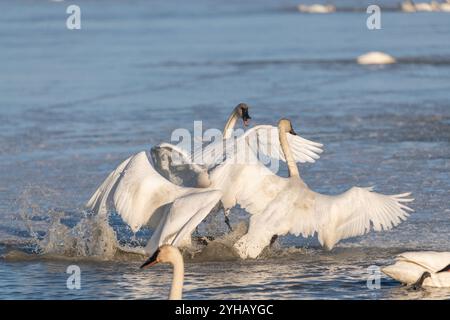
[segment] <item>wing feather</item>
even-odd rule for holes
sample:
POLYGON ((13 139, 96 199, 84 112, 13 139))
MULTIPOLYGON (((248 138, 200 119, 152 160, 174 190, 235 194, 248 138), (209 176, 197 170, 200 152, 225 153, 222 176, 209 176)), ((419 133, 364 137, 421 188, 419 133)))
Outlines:
POLYGON ((378 193, 372 191, 372 188, 364 188, 354 187, 342 194, 337 196, 327 196, 316 193, 316 214, 319 221, 318 234, 321 244, 330 249, 340 240, 368 233, 372 228, 376 231, 388 230, 393 228, 403 221, 409 216, 408 211, 414 211, 404 204, 413 200, 408 193, 393 195, 386 195, 378 193))
POLYGON ((153 220, 152 225, 157 223, 161 215, 156 215, 153 219, 154 213, 159 213, 158 209, 168 203, 172 202, 182 191, 179 187, 169 182, 154 170, 145 152, 143 151, 124 161, 112 172, 87 203, 87 207, 102 214, 106 214, 107 208, 106 204, 109 199, 112 199, 116 210, 122 218, 131 228, 135 232, 143 226, 153 220))
POLYGON ((91 197, 85 206, 89 209, 100 215, 105 215, 108 209, 107 207, 110 195, 119 180, 124 169, 128 164, 132 157, 129 157, 120 164, 116 169, 112 171, 104 181, 98 188, 91 197))
POLYGON ((170 207, 169 211, 160 222, 144 250, 151 255, 163 244, 169 244, 173 246, 180 246, 190 242, 190 236, 193 231, 201 222, 213 209, 218 203, 222 195, 221 191, 211 190, 186 195, 175 200, 170 207))

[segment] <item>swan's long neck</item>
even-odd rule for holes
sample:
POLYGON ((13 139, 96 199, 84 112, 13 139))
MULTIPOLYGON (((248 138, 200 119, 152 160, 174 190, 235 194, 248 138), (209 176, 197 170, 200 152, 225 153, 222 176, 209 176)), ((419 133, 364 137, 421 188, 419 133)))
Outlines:
POLYGON ((180 252, 178 250, 173 253, 171 264, 173 265, 173 276, 172 283, 169 295, 169 300, 181 300, 182 298, 182 292, 184 277, 184 264, 183 259, 180 252))
POLYGON ((300 177, 298 168, 292 154, 287 138, 286 129, 281 127, 279 127, 279 136, 280 144, 286 160, 290 177, 300 177))
POLYGON ((226 124, 224 128, 223 135, 224 133, 224 139, 227 139, 231 137, 232 132, 239 117, 237 110, 235 108, 229 117, 226 124))

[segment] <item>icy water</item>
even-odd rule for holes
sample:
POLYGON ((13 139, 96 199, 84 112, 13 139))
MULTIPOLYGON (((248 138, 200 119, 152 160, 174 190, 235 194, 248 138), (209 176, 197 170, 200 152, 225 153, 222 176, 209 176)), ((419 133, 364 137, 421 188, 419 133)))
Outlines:
MULTIPOLYGON (((82 9, 82 30, 70 31, 65 28, 67 2, 31 1, 0 2, 0 216, 0 299, 160 299, 166 297, 171 277, 169 266, 160 266, 144 271, 137 269, 144 258, 117 253, 117 243, 130 246, 144 243, 150 234, 147 229, 134 236, 113 213, 107 223, 84 213, 84 203, 112 169, 131 154, 168 140, 174 128, 193 128, 193 120, 203 120, 205 128, 221 128, 232 108, 240 101, 250 104, 253 124, 274 123, 281 117, 289 117, 300 135, 325 144, 323 156, 316 164, 299 167, 304 179, 316 191, 337 195, 353 186, 375 186, 376 190, 385 193, 413 192, 415 211, 408 220, 393 230, 345 240, 329 253, 321 249, 316 239, 284 237, 258 260, 237 260, 226 246, 218 242, 186 261, 185 299, 395 299, 450 298, 450 290, 432 289, 413 291, 383 276, 380 289, 368 290, 369 265, 383 266, 392 262, 395 254, 409 250, 450 250, 450 14, 440 13, 405 14, 394 10, 382 11, 382 30, 370 31, 366 28, 365 2, 348 0, 337 4, 346 10, 329 15, 305 15, 295 11, 296 1, 192 1, 75 1, 82 9), (398 58, 399 64, 382 67, 363 67, 353 62, 358 55, 374 50, 387 52, 398 58), (68 290, 66 268, 73 263, 81 268, 81 290, 68 290)), ((239 212, 235 210, 230 218, 237 229, 239 212)), ((393 10, 397 2, 380 2, 393 10)))

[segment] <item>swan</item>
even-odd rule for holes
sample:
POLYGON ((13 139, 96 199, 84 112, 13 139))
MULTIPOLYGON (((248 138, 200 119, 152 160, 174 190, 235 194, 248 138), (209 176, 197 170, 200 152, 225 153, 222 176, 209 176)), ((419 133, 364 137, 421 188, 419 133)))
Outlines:
POLYGON ((404 12, 416 12, 416 8, 414 4, 411 0, 406 0, 401 3, 401 10, 404 12))
MULTIPOLYGON (((368 233, 372 228, 376 231, 391 229, 407 218, 407 211, 413 211, 403 203, 414 200, 407 197, 411 194, 407 193, 392 195, 385 195, 373 192, 371 188, 353 187, 342 194, 335 196, 322 195, 311 190, 301 178, 287 138, 288 133, 295 134, 291 122, 287 119, 281 119, 278 124, 279 136, 281 148, 287 162, 289 174, 288 178, 280 177, 274 174, 261 164, 255 164, 251 170, 254 182, 245 186, 245 192, 236 195, 238 203, 252 213, 247 233, 235 243, 234 247, 241 258, 256 258, 266 246, 270 244, 274 237, 290 233, 295 235, 312 236, 317 231, 319 243, 330 251, 340 240, 368 233)), ((235 181, 234 190, 240 181, 235 181)))
POLYGON ((424 2, 422 3, 418 3, 414 4, 411 0, 411 2, 414 6, 415 10, 418 12, 426 12, 439 11, 440 9, 439 3, 435 2, 437 1, 432 1, 429 3, 424 2))
POLYGON ((369 52, 360 56, 356 59, 358 64, 367 65, 371 65, 375 64, 379 65, 384 64, 391 64, 396 63, 396 59, 391 56, 385 53, 376 51, 374 52, 369 52))
MULTIPOLYGON (((245 192, 246 185, 251 185, 258 179, 259 172, 254 172, 248 169, 252 163, 259 163, 259 159, 263 157, 285 161, 279 142, 277 127, 270 125, 257 125, 236 138, 232 136, 232 130, 238 118, 243 114, 248 116, 248 106, 240 103, 233 111, 224 128, 225 135, 223 141, 216 141, 205 148, 194 152, 194 160, 201 160, 195 164, 188 153, 183 149, 165 142, 152 149, 152 158, 158 171, 165 177, 175 183, 184 183, 188 179, 177 179, 181 176, 197 176, 197 187, 207 187, 221 191, 223 195, 221 202, 225 217, 225 222, 230 230, 232 230, 228 217, 231 208, 239 204, 244 205, 236 201, 236 192, 245 192), (180 168, 172 164, 174 157, 183 164, 180 168), (246 176, 245 181, 238 177, 246 176), (238 111, 244 106, 244 111, 238 111), (239 179, 239 185, 234 184, 239 179)), ((287 138, 291 144, 295 161, 302 163, 314 163, 320 156, 322 144, 305 139, 297 135, 288 134, 287 138)))
POLYGON ((440 7, 440 11, 446 12, 450 12, 450 1, 448 0, 446 0, 448 1, 440 4, 439 3, 440 7))
POLYGON ((170 263, 173 267, 173 275, 171 287, 169 294, 169 300, 182 300, 182 292, 184 277, 184 265, 183 258, 180 252, 176 247, 169 245, 162 245, 157 251, 141 265, 141 269, 152 266, 158 263, 170 263))
POLYGON ((397 256, 395 264, 382 268, 382 272, 388 276, 398 281, 407 285, 412 285, 415 289, 422 286, 435 287, 450 287, 450 252, 420 251, 422 252, 406 252, 397 256))
POLYGON ((101 215, 107 213, 108 200, 112 200, 115 208, 125 223, 129 225, 133 232, 137 232, 143 225, 147 225, 154 230, 152 236, 143 250, 124 250, 148 254, 153 254, 161 244, 170 244, 174 246, 190 246, 191 234, 195 228, 219 202, 222 196, 221 191, 208 188, 188 188, 175 185, 160 175, 153 167, 145 151, 142 151, 130 157, 124 161, 113 171, 109 175, 92 196, 86 204, 87 208, 101 215))
POLYGON ((301 4, 297 6, 297 7, 300 12, 307 13, 332 13, 336 11, 336 7, 332 5, 320 5, 322 4, 305 5, 301 4))

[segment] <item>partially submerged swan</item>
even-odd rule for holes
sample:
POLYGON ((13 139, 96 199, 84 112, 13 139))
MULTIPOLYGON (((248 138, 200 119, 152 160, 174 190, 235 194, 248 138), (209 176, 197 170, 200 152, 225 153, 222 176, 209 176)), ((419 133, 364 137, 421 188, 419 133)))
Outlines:
MULTIPOLYGON (((409 198, 410 193, 387 195, 372 192, 372 188, 364 188, 354 187, 340 195, 334 196, 323 195, 311 190, 302 179, 293 156, 287 134, 295 134, 290 121, 286 119, 281 119, 278 125, 280 145, 288 166, 289 178, 280 177, 274 174, 261 164, 247 167, 241 174, 246 176, 253 181, 247 184, 243 190, 235 195, 239 204, 248 211, 252 213, 247 234, 237 241, 234 246, 241 258, 255 258, 269 245, 274 237, 290 233, 296 235, 311 236, 317 232, 320 244, 331 250, 340 240, 368 233, 372 228, 376 231, 389 230, 407 218, 407 211, 413 211, 403 203, 414 200, 409 198)), ((238 189, 240 182, 234 181, 233 190, 238 189)))
POLYGON ((445 3, 441 4, 434 0, 429 3, 425 2, 419 3, 415 3, 411 0, 406 0, 401 3, 401 8, 403 12, 429 12, 442 11, 446 11, 445 8, 446 8, 445 3))
POLYGON ((90 209, 99 214, 107 214, 108 201, 112 200, 115 208, 121 217, 130 227, 133 232, 137 232, 142 226, 146 225, 155 230, 142 253, 153 254, 161 244, 170 244, 174 246, 189 246, 192 233, 197 225, 208 215, 219 202, 222 196, 220 191, 207 188, 188 188, 175 185, 163 177, 154 169, 145 152, 143 151, 125 160, 109 175, 92 196, 86 205, 90 209))
POLYGON ((358 64, 367 65, 374 65, 391 64, 396 63, 396 62, 395 58, 385 53, 376 51, 374 52, 369 52, 360 56, 356 59, 358 64))
POLYGON ((297 6, 298 10, 303 13, 332 13, 336 11, 336 7, 332 5, 322 5, 320 4, 306 5, 301 4, 297 6))
POLYGON ((184 277, 184 265, 183 258, 180 252, 177 248, 170 245, 161 245, 155 253, 142 264, 140 268, 144 268, 152 266, 158 263, 170 263, 173 267, 173 274, 171 288, 169 294, 169 300, 182 300, 182 293, 184 277))
POLYGON ((447 0, 447 2, 443 3, 440 4, 440 10, 444 12, 450 12, 450 1, 447 0))
POLYGON ((396 280, 407 285, 412 285, 417 288, 421 286, 438 287, 450 287, 450 252, 443 252, 424 251, 420 252, 406 252, 397 256, 395 264, 386 267, 382 269, 383 273, 396 280))

